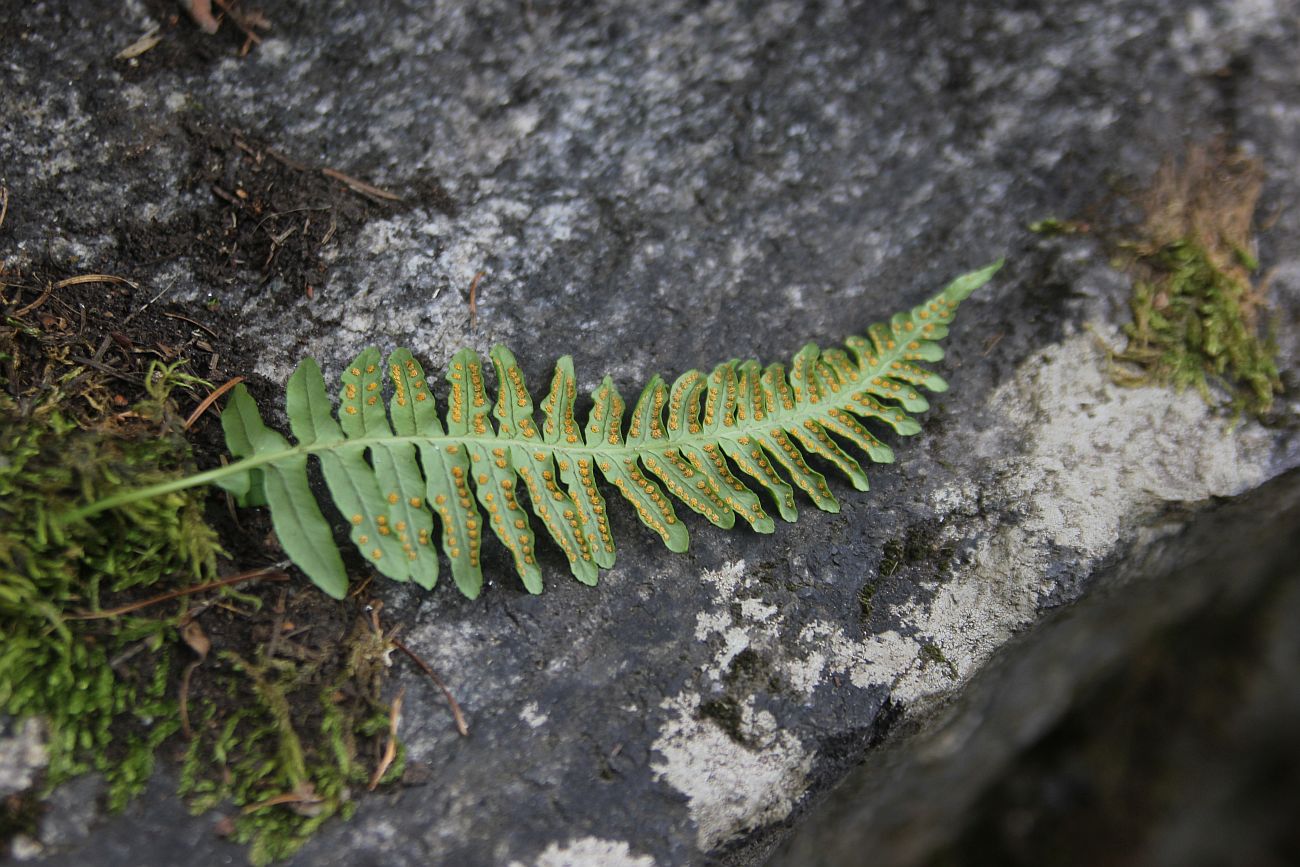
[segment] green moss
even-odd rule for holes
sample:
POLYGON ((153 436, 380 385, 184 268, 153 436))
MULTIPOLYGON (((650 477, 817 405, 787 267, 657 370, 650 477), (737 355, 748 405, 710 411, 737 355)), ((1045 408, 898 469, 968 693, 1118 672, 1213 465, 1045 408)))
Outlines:
MULTIPOLYGON (((158 744, 177 727, 174 701, 166 696, 171 656, 163 649, 175 640, 176 619, 142 614, 98 619, 77 619, 98 610, 101 594, 130 588, 173 587, 214 575, 218 549, 216 535, 203 520, 199 495, 182 493, 66 527, 51 517, 72 503, 90 501, 120 487, 152 483, 191 472, 188 447, 180 436, 158 432, 155 401, 136 406, 130 427, 83 429, 68 416, 65 393, 56 387, 37 405, 21 410, 17 402, 0 394, 0 631, 0 710, 16 718, 39 716, 46 720, 50 733, 47 787, 94 768, 108 778, 108 805, 116 810, 142 788, 151 771, 158 744)), ((160 382, 166 378, 165 369, 149 371, 160 382)))
POLYGON ((1244 413, 1261 416, 1269 412, 1281 388, 1274 343, 1267 331, 1265 282, 1254 279, 1259 266, 1255 253, 1254 217, 1265 176, 1262 166, 1245 154, 1193 145, 1181 161, 1166 161, 1138 200, 1145 218, 1119 247, 1119 266, 1133 274, 1132 321, 1126 327, 1127 347, 1116 355, 1115 379, 1123 384, 1159 383, 1181 389, 1194 388, 1212 405, 1225 401, 1236 415, 1244 413))
POLYGON ((947 571, 954 553, 953 547, 942 543, 934 530, 926 526, 913 526, 901 537, 889 540, 883 545, 879 573, 882 578, 892 577, 903 565, 911 566, 923 563, 929 564, 937 575, 941 575, 947 571))
POLYGON ((924 642, 920 648, 920 654, 922 658, 923 664, 935 663, 944 666, 947 670, 951 678, 955 680, 958 676, 958 672, 955 665, 950 661, 938 646, 932 642, 924 642))
MULTIPOLYGON (((1115 358, 1137 365, 1140 372, 1119 375, 1125 383, 1159 382, 1179 389, 1194 388, 1209 402, 1215 402, 1210 384, 1218 384, 1226 391, 1233 412, 1261 415, 1270 411, 1275 394, 1281 391, 1275 344, 1252 322, 1256 302, 1249 282, 1219 265, 1202 244, 1181 239, 1140 258, 1152 276, 1136 281, 1131 306, 1134 320, 1124 327, 1129 346, 1115 358)), ((1237 249, 1236 264, 1253 271, 1257 264, 1252 257, 1237 249)))
POLYGON ((1066 236, 1089 233, 1092 229, 1088 224, 1080 221, 1066 220, 1054 217, 1049 217, 1029 224, 1028 228, 1031 232, 1048 237, 1059 236, 1066 236))
POLYGON ((711 719, 719 725, 732 741, 744 743, 745 739, 741 729, 742 717, 742 710, 739 701, 734 697, 728 694, 702 702, 699 713, 702 718, 711 719))
MULTIPOLYGON (((1193 145, 1180 160, 1167 159, 1146 188, 1133 197, 1145 215, 1140 225, 1126 228, 1104 227, 1096 233, 1107 242, 1112 267, 1133 275, 1132 321, 1123 327, 1128 345, 1121 351, 1111 350, 1113 379, 1121 385, 1163 384, 1181 390, 1194 387, 1212 407, 1225 402, 1234 414, 1267 415, 1282 387, 1277 365, 1275 342, 1266 325, 1266 281, 1253 278, 1261 266, 1254 252, 1254 217, 1265 175, 1262 165, 1243 153, 1193 145)), ((1088 223, 1048 218, 1029 225, 1030 231, 1047 236, 1095 233, 1088 223)))
POLYGON ((870 581, 861 588, 858 594, 859 611, 860 619, 864 622, 870 620, 874 612, 874 597, 878 589, 879 581, 870 581))
MULTIPOLYGON (((182 767, 180 790, 196 814, 229 802, 237 808, 231 838, 248 845, 251 863, 261 865, 293 855, 329 818, 349 818, 355 809, 354 793, 365 787, 371 772, 360 747, 385 739, 390 727, 390 709, 378 701, 379 679, 372 679, 388 646, 385 638, 361 624, 341 650, 346 664, 330 678, 322 677, 327 660, 294 661, 260 655, 252 661, 227 652, 222 658, 230 667, 225 683, 231 693, 221 705, 240 709, 225 715, 211 703, 205 705, 182 767)), ((398 743, 397 756, 379 782, 390 782, 400 777, 404 766, 403 751, 398 743)))
MULTIPOLYGON (((6 800, 0 813, 0 844, 15 833, 33 833, 42 793, 80 773, 96 769, 107 778, 106 807, 116 812, 144 788, 165 742, 181 728, 179 705, 181 663, 193 658, 179 631, 191 609, 187 598, 130 612, 113 612, 113 606, 214 579, 219 550, 216 532, 204 521, 201 491, 186 491, 63 525, 53 516, 122 488, 162 482, 193 471, 189 446, 179 431, 170 391, 195 382, 177 366, 156 364, 146 373, 146 393, 129 409, 114 404, 100 383, 82 368, 66 369, 53 385, 27 392, 20 403, 0 390, 0 714, 44 718, 49 735, 49 763, 39 789, 6 800)), ((389 644, 372 620, 362 620, 344 639, 321 643, 305 661, 262 653, 264 644, 251 634, 262 599, 226 587, 222 592, 230 607, 217 650, 192 681, 202 697, 188 702, 194 736, 181 767, 181 789, 197 812, 228 802, 239 808, 232 830, 257 865, 290 855, 327 819, 350 816, 389 735, 389 707, 379 701, 389 644), (253 648, 243 658, 229 647, 253 648)), ((402 774, 400 744, 383 782, 402 774)))
POLYGON ((903 562, 905 554, 905 549, 902 540, 894 539, 886 542, 882 548, 882 556, 878 573, 883 577, 891 577, 903 562))

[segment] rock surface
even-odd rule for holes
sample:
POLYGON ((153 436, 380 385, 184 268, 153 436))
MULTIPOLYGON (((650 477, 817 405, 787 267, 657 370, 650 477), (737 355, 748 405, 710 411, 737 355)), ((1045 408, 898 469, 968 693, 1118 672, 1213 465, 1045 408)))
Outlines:
POLYGON ((45 744, 45 733, 40 720, 29 719, 21 722, 7 721, 0 729, 0 798, 5 798, 25 790, 32 786, 40 769, 44 768, 48 760, 45 744))
MULTIPOLYGON (((247 57, 196 33, 167 3, 5 3, 0 19, 0 174, 12 197, 0 241, 5 265, 44 262, 130 275, 149 297, 219 308, 264 377, 279 384, 305 352, 319 357, 328 375, 367 344, 410 347, 432 367, 463 345, 509 344, 536 387, 559 351, 571 351, 584 390, 608 372, 626 394, 649 377, 731 357, 788 358, 807 338, 830 344, 1003 254, 1009 266, 963 308, 940 370, 955 389, 935 401, 920 438, 894 443, 899 463, 874 469, 870 494, 838 485, 839 515, 811 509, 770 537, 692 525, 691 552, 669 556, 622 507, 611 509, 620 562, 593 591, 566 579, 556 556, 545 595, 522 594, 498 553, 485 562, 498 579, 473 603, 440 588, 385 587, 386 615, 450 682, 471 718, 472 737, 457 738, 441 700, 411 674, 402 730, 412 759, 430 766, 430 784, 363 800, 353 821, 328 825, 294 864, 664 865, 758 858, 776 828, 841 776, 899 718, 917 717, 957 690, 1010 636, 1081 593, 1098 567, 1145 544, 1141 528, 1169 504, 1238 494, 1300 462, 1294 395, 1300 291, 1300 212, 1293 208, 1300 171, 1300 3, 1217 1, 1177 9, 1155 2, 880 4, 620 4, 603 13, 538 2, 519 4, 284 3, 266 8, 274 27, 247 57), (1219 136, 1254 152, 1267 170, 1261 250, 1280 317, 1281 362, 1291 388, 1273 426, 1226 424, 1194 394, 1114 386, 1098 339, 1115 341, 1129 286, 1094 241, 1035 237, 1027 222, 1073 215, 1148 177, 1162 161, 1219 136), (402 196, 357 207, 293 280, 262 278, 258 262, 214 264, 168 240, 221 232, 231 165, 211 146, 213 128, 267 144, 294 163, 335 169, 402 196), (130 61, 113 56, 160 22, 165 42, 130 61)), ((164 778, 123 815, 102 819, 85 842, 48 853, 49 863, 213 863, 242 855, 212 832, 213 816, 188 818, 164 778)))
POLYGON ((1009 645, 927 729, 875 753, 840 786, 769 864, 805 867, 860 864, 862 851, 880 854, 872 862, 891 867, 930 864, 1286 864, 1300 851, 1294 819, 1300 809, 1300 663, 1300 571, 1293 542, 1300 534, 1300 472, 1293 471, 1249 494, 1196 515, 1173 510, 1140 556, 1101 572, 1089 597, 1009 645))

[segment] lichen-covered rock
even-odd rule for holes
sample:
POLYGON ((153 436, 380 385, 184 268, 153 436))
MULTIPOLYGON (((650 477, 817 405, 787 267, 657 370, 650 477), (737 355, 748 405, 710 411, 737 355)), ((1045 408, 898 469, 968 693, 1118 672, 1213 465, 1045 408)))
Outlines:
MULTIPOLYGON (((1239 494, 1300 461, 1293 390, 1279 401, 1276 424, 1228 424, 1194 394, 1114 386, 1104 349, 1125 317, 1128 285, 1093 238, 1034 236, 1028 222, 1083 213, 1195 142, 1223 136, 1255 153, 1267 171, 1260 252, 1280 315, 1280 364, 1294 385, 1300 293, 1300 212, 1290 207, 1300 175, 1297 3, 1206 2, 1190 9, 1144 0, 1040 4, 626 3, 599 10, 542 3, 268 4, 271 27, 245 58, 227 23, 215 38, 201 34, 167 2, 17 4, 0 25, 0 168, 11 199, 0 237, 0 265, 46 262, 131 276, 142 293, 217 311, 248 348, 253 372, 279 383, 307 352, 332 371, 366 345, 409 346, 434 368, 463 345, 509 344, 534 383, 560 352, 572 352, 582 389, 609 372, 626 394, 649 378, 734 357, 787 358, 807 339, 829 344, 1004 253, 1010 262, 992 285, 964 305, 941 368, 954 390, 935 401, 920 437, 894 443, 899 463, 874 469, 870 493, 843 492, 840 514, 804 513, 770 537, 693 525, 691 552, 670 556, 620 506, 610 509, 620 562, 594 590, 567 580, 557 555, 545 595, 521 594, 503 557, 485 564, 499 578, 474 602, 440 588, 383 587, 385 619, 450 682, 472 725, 469 739, 458 738, 440 696, 409 671, 401 735, 429 782, 364 799, 353 821, 328 824, 295 858, 299 864, 676 864, 757 856, 767 835, 843 774, 890 725, 951 695, 1010 635, 1078 596, 1095 568, 1142 541, 1142 525, 1169 503, 1239 494), (401 201, 301 179, 327 168, 401 197, 401 201), (332 226, 307 221, 332 195, 353 197, 332 226), (156 24, 164 41, 133 59, 113 57, 156 24), (242 211, 240 192, 273 204, 259 215, 242 211), (298 173, 300 201, 285 196, 282 170, 298 173)), ((164 780, 121 816, 103 818, 87 843, 46 855, 52 863, 165 864, 240 856, 207 816, 185 818, 164 780)))
POLYGON ((8 719, 0 719, 0 798, 5 798, 25 790, 32 786, 40 770, 44 768, 48 759, 42 723, 37 719, 29 719, 19 722, 8 719))

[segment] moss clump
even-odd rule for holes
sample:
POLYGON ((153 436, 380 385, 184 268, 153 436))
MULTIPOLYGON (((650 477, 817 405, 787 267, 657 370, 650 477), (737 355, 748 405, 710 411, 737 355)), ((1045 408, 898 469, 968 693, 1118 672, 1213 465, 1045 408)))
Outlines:
POLYGON ((717 723, 732 741, 743 744, 747 742, 742 729, 742 709, 738 700, 733 695, 725 694, 719 697, 710 699, 701 703, 699 713, 702 718, 710 719, 717 723))
POLYGON ((1087 234, 1091 232, 1091 226, 1085 222, 1059 219, 1054 216, 1029 223, 1028 228, 1031 232, 1048 237, 1087 234))
POLYGON ((50 733, 47 786, 94 768, 107 777, 109 808, 118 809, 147 782, 159 744, 179 726, 174 701, 166 695, 177 619, 139 615, 83 619, 99 611, 101 594, 137 588, 169 588, 213 576, 218 550, 215 532, 203 521, 199 496, 185 491, 79 524, 61 525, 53 516, 75 503, 88 502, 122 487, 157 482, 192 472, 187 444, 179 435, 159 429, 162 406, 176 370, 157 365, 149 370, 150 398, 110 422, 86 430, 70 418, 66 407, 83 371, 72 371, 28 408, 0 393, 0 711, 17 718, 44 717, 50 733))
POLYGON ((932 568, 936 576, 942 576, 947 570, 955 553, 953 547, 943 543, 934 529, 924 526, 911 526, 903 536, 889 540, 882 547, 879 575, 883 578, 892 577, 902 566, 913 566, 927 562, 932 568))
POLYGON ((903 562, 905 554, 905 549, 903 541, 898 539, 891 539, 882 546, 882 556, 879 570, 881 577, 891 577, 903 562))
POLYGON ((1268 412, 1282 385, 1275 360, 1276 346, 1255 327, 1251 285, 1234 274, 1219 268, 1207 249, 1191 241, 1177 241, 1142 257, 1142 262, 1155 276, 1136 281, 1131 307, 1134 319, 1124 329, 1129 345, 1115 358, 1140 366, 1140 374, 1119 372, 1118 378, 1125 383, 1153 380, 1182 390, 1192 386, 1212 403, 1211 383, 1216 381, 1229 393, 1232 410, 1260 415, 1268 412))
POLYGON ((173 391, 207 384, 185 373, 184 363, 125 364, 118 376, 108 364, 82 365, 73 357, 82 337, 57 316, 39 326, 11 317, 0 321, 0 715, 45 720, 49 763, 35 787, 0 801, 0 853, 13 835, 37 833, 44 793, 71 777, 95 769, 107 779, 106 807, 118 811, 144 787, 167 740, 184 726, 183 708, 193 731, 182 770, 183 790, 197 811, 233 802, 230 836, 250 845, 250 858, 259 865, 293 853, 326 819, 351 815, 355 795, 368 784, 389 781, 402 771, 402 754, 390 724, 391 707, 380 702, 391 642, 379 629, 377 614, 352 625, 360 601, 338 604, 317 593, 281 594, 277 606, 264 605, 265 586, 246 594, 225 586, 217 593, 218 536, 205 520, 200 489, 164 495, 76 522, 62 520, 70 509, 124 489, 163 482, 194 472, 191 449, 182 431, 173 391), (312 624, 310 646, 283 629, 289 610, 302 623, 312 624), (188 594, 212 581, 202 596, 188 594), (159 602, 124 611, 132 603, 159 602))
POLYGON ((877 579, 866 583, 859 591, 857 597, 859 605, 859 612, 860 620, 865 623, 870 620, 874 612, 874 597, 879 587, 879 580, 877 579))
POLYGON ((933 663, 943 666, 947 671, 950 677, 955 680, 958 676, 957 668, 946 656, 938 645, 932 642, 924 642, 920 648, 920 654, 923 666, 933 663))
POLYGON ((1258 266, 1253 250, 1252 222, 1264 175, 1255 162, 1240 155, 1194 147, 1181 165, 1166 164, 1140 202, 1146 214, 1137 240, 1122 244, 1135 278, 1131 307, 1134 320, 1124 328, 1129 344, 1116 355, 1115 379, 1122 384, 1161 383, 1181 389, 1192 387, 1214 404, 1213 384, 1225 390, 1233 413, 1266 414, 1282 387, 1275 359, 1276 349, 1261 321, 1265 293, 1253 278, 1258 266))
POLYGON ((221 655, 228 668, 221 707, 239 709, 222 711, 212 702, 205 703, 184 760, 181 776, 181 794, 188 797, 192 811, 199 814, 228 801, 240 810, 228 826, 231 838, 250 846, 249 858, 257 866, 292 855, 329 818, 349 818, 355 809, 354 792, 367 785, 397 780, 404 768, 403 751, 397 742, 395 758, 378 779, 372 778, 371 763, 363 762, 364 745, 374 745, 391 733, 392 709, 378 700, 386 658, 391 646, 375 624, 360 620, 339 654, 328 656, 307 655, 296 661, 262 651, 251 661, 231 652, 221 655))

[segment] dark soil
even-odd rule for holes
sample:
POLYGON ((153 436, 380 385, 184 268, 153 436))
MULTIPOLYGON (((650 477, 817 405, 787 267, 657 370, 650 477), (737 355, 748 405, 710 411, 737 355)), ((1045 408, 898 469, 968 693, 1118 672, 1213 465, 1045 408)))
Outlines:
MULTIPOLYGON (((358 656, 362 641, 385 634, 390 625, 381 620, 382 604, 363 583, 342 603, 319 592, 286 564, 264 510, 236 510, 221 494, 208 496, 207 521, 217 530, 226 553, 216 568, 221 578, 273 567, 267 579, 243 582, 230 591, 210 591, 168 599, 159 586, 144 586, 101 596, 104 609, 153 600, 143 613, 166 619, 183 615, 182 641, 161 651, 175 660, 165 691, 189 713, 195 735, 210 742, 225 722, 261 699, 236 663, 240 659, 294 674, 285 691, 290 717, 310 760, 324 754, 321 695, 326 685, 335 685, 333 703, 353 720, 364 720, 382 700, 386 669, 373 662, 381 656, 358 656)), ((5 272, 0 288, 2 381, 22 413, 53 393, 62 395, 60 410, 88 427, 131 435, 156 435, 160 423, 136 417, 133 407, 149 397, 146 385, 150 361, 181 365, 180 369, 219 384, 252 362, 239 348, 237 321, 221 312, 165 303, 145 287, 97 276, 95 282, 69 282, 70 275, 47 265, 24 273, 5 272)), ((0 851, 16 833, 34 834, 44 810, 38 787, 0 802, 0 851)), ((208 409, 187 432, 196 464, 206 468, 220 462, 226 451, 217 407, 208 409)), ((165 427, 176 430, 212 389, 202 384, 174 391, 165 427)), ((155 654, 143 653, 124 660, 117 676, 148 682, 156 663, 155 654)), ((368 769, 379 766, 383 735, 356 738, 357 762, 368 769)), ((186 756, 187 740, 175 735, 160 756, 177 764, 186 756)), ((124 746, 132 733, 141 734, 138 721, 123 718, 118 725, 124 746)), ((125 759, 111 748, 109 759, 125 759)))
MULTIPOLYGON (((8 390, 21 409, 74 367, 87 369, 80 378, 104 382, 110 417, 86 399, 67 408, 86 426, 105 424, 108 420, 123 420, 132 405, 146 398, 145 377, 149 362, 156 360, 169 364, 184 360, 181 370, 219 385, 234 376, 246 376, 254 392, 270 392, 279 388, 249 375, 254 358, 239 339, 237 318, 219 308, 166 303, 147 287, 115 282, 87 282, 58 286, 73 276, 48 266, 25 273, 2 274, 6 321, 18 326, 11 331, 15 349, 4 363, 8 390)), ((235 513, 220 496, 212 496, 207 518, 218 529, 230 559, 223 573, 253 569, 283 560, 265 515, 253 509, 235 513)), ((217 466, 226 454, 218 405, 198 417, 187 433, 197 467, 217 466)), ((200 386, 173 395, 178 426, 207 396, 209 389, 200 386)), ((335 609, 337 604, 303 586, 301 594, 335 609)), ((77 379, 63 387, 76 394, 77 379)), ((278 589, 250 592, 265 592, 269 603, 278 589)), ((350 628, 352 618, 340 615, 342 624, 350 628)), ((129 600, 104 600, 107 607, 129 600)))
POLYGON ((185 123, 184 132, 191 150, 191 167, 183 189, 211 199, 209 204, 166 221, 126 223, 117 229, 118 259, 144 267, 182 258, 191 262, 197 280, 208 287, 210 308, 252 295, 268 295, 273 302, 304 295, 309 299, 328 283, 329 263, 369 220, 420 205, 452 213, 456 205, 436 177, 424 182, 405 199, 332 168, 312 166, 296 160, 254 135, 199 117, 185 123), (250 273, 257 283, 248 285, 250 273))
MULTIPOLYGON (((215 34, 209 35, 200 29, 175 0, 144 0, 143 5, 152 19, 161 23, 157 35, 161 38, 157 45, 135 57, 115 59, 115 63, 125 79, 129 81, 145 80, 162 70, 202 71, 225 57, 243 56, 256 49, 257 41, 249 38, 249 32, 258 38, 272 28, 257 26, 257 22, 264 18, 260 4, 228 0, 227 5, 247 29, 241 29, 229 15, 223 15, 219 5, 213 3, 213 12, 222 17, 222 25, 215 34)), ((279 32, 287 22, 282 10, 276 10, 274 29, 279 32)))
MULTIPOLYGON (((384 191, 339 168, 306 162, 261 136, 194 109, 171 135, 181 135, 190 152, 190 166, 179 191, 195 206, 164 221, 125 218, 116 226, 116 247, 98 260, 73 266, 47 257, 0 274, 1 378, 22 411, 77 367, 84 371, 63 390, 81 396, 67 411, 85 426, 120 424, 146 395, 145 380, 150 362, 182 363, 181 371, 212 383, 174 392, 171 424, 177 429, 213 388, 240 376, 262 406, 279 405, 283 386, 255 377, 256 347, 241 339, 240 307, 252 296, 272 302, 313 295, 328 284, 330 262, 369 220, 418 206, 453 213, 456 205, 437 178, 416 179, 408 190, 384 191), (207 294, 206 302, 175 303, 147 276, 171 261, 183 261, 207 294)), ((297 728, 318 729, 321 685, 338 682, 360 629, 383 628, 377 604, 362 584, 342 603, 327 598, 287 565, 264 510, 237 510, 223 495, 213 494, 206 514, 228 556, 218 567, 222 577, 276 565, 291 575, 289 583, 263 580, 240 585, 234 595, 211 592, 187 598, 192 618, 211 645, 206 659, 191 672, 186 693, 189 708, 215 706, 214 720, 227 718, 247 696, 230 691, 232 658, 298 666, 306 674, 290 698, 297 728)), ((157 43, 136 57, 113 61, 127 80, 143 80, 163 71, 197 74, 223 59, 256 50, 258 8, 240 0, 229 0, 217 35, 203 34, 173 0, 144 0, 160 26, 157 43)), ((197 468, 216 466, 227 456, 217 403, 196 419, 186 432, 197 468)), ((339 699, 363 705, 378 698, 380 683, 357 679, 347 685, 339 699)), ((2 812, 22 820, 8 830, 30 829, 40 802, 15 801, 2 812)), ((151 597, 159 588, 139 588, 102 599, 105 609, 151 597)), ((196 656, 182 646, 169 695, 181 695, 180 670, 196 656)), ((275 25, 281 31, 304 13, 277 9, 275 25)), ((363 745, 359 761, 373 764, 378 741, 363 745)), ((176 600, 154 608, 160 618, 180 611, 176 600)), ((179 736, 164 754, 178 759, 186 747, 179 736)), ((40 214, 42 201, 22 202, 26 214, 40 214)))
POLYGON ((295 160, 252 135, 203 119, 192 119, 183 127, 191 149, 191 169, 184 183, 186 191, 210 197, 210 204, 165 222, 131 223, 118 229, 118 253, 122 260, 146 266, 181 258, 190 260, 198 280, 208 286, 211 305, 218 308, 235 291, 243 301, 249 294, 269 294, 274 301, 305 294, 310 299, 327 281, 329 260, 367 221, 404 205, 385 191, 370 192, 357 181, 349 183, 295 160), (257 282, 249 289, 247 277, 254 274, 257 282))

